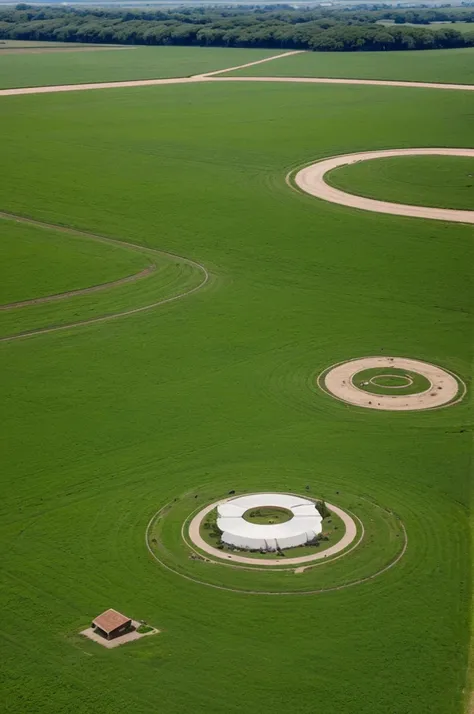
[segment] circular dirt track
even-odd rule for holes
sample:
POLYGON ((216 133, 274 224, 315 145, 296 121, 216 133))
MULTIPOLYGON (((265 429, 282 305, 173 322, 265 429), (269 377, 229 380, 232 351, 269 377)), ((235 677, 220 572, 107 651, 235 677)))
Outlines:
POLYGON ((437 366, 417 360, 405 358, 381 357, 368 357, 343 362, 328 369, 318 377, 318 386, 340 400, 353 405, 372 409, 400 411, 423 410, 437 408, 455 403, 464 397, 465 386, 449 372, 437 366), (428 389, 412 394, 396 395, 374 394, 361 389, 354 384, 353 379, 355 375, 364 370, 375 368, 388 368, 405 369, 423 376, 427 379, 430 385, 428 389))
POLYGON ((189 526, 188 535, 190 540, 196 547, 212 556, 228 562, 250 565, 267 566, 283 565, 288 566, 304 564, 330 557, 340 552, 350 545, 355 540, 357 533, 356 521, 344 511, 336 506, 326 503, 328 508, 343 520, 346 529, 343 538, 333 546, 317 554, 291 558, 259 559, 229 554, 211 546, 200 536, 200 527, 205 517, 218 506, 228 502, 233 499, 224 499, 206 506, 192 520, 189 526))
POLYGON ((350 207, 379 213, 463 223, 474 223, 474 211, 425 207, 420 206, 394 203, 367 198, 347 193, 331 186, 325 182, 324 177, 330 171, 339 167, 373 159, 406 156, 419 156, 434 155, 467 157, 474 158, 474 149, 452 148, 414 148, 412 149, 398 149, 379 151, 372 151, 343 155, 319 161, 299 170, 294 177, 295 183, 301 190, 318 198, 334 203, 350 207))

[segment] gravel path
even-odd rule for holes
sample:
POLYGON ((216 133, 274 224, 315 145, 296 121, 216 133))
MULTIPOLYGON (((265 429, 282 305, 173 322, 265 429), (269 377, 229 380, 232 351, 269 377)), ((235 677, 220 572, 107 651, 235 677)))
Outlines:
POLYGON ((358 209, 387 214, 464 223, 474 223, 474 211, 436 208, 395 203, 367 198, 344 192, 327 184, 324 177, 331 170, 339 167, 373 159, 404 156, 429 156, 433 155, 466 157, 474 158, 474 149, 458 148, 411 148, 364 152, 342 155, 323 160, 310 165, 297 172, 294 179, 297 186, 303 191, 323 200, 358 209))
MULTIPOLYGON (((460 90, 474 91, 474 85, 451 84, 423 82, 415 82, 392 80, 383 80, 331 78, 305 77, 286 77, 266 76, 250 77, 208 77, 214 81, 253 82, 270 82, 324 84, 361 85, 388 86, 395 87, 416 88, 460 90)), ((234 70, 240 69, 239 66, 231 69, 234 70)), ((202 75, 205 79, 209 75, 202 75)))

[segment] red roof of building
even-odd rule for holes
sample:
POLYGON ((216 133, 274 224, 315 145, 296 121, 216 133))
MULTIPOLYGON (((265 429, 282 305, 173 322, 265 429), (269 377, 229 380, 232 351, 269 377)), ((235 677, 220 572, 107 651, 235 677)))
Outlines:
POLYGON ((92 623, 108 634, 109 633, 121 626, 131 622, 131 619, 113 609, 108 609, 97 617, 92 623))

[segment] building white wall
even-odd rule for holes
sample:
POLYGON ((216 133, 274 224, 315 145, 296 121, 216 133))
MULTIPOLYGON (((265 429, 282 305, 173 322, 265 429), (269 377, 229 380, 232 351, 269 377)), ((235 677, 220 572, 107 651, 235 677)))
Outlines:
POLYGON ((222 541, 237 548, 255 550, 260 549, 273 550, 289 548, 303 545, 318 535, 322 529, 322 519, 313 502, 309 500, 285 494, 264 493, 238 497, 218 506, 218 512, 217 525, 222 532, 222 541), (250 509, 271 506, 285 508, 293 513, 293 519, 279 524, 267 525, 252 523, 243 519, 243 514, 250 509))

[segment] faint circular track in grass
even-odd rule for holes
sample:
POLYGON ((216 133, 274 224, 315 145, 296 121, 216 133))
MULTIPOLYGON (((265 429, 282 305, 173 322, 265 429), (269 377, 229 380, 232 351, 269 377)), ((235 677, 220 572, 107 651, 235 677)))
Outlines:
POLYGON ((392 569, 405 554, 408 541, 404 525, 396 514, 365 497, 348 495, 344 497, 359 514, 344 504, 344 511, 350 513, 357 525, 357 537, 354 544, 337 555, 302 567, 260 567, 258 561, 253 565, 232 563, 211 558, 205 553, 193 547, 186 538, 186 530, 191 520, 210 500, 209 496, 188 494, 169 503, 157 512, 149 521, 145 536, 146 546, 153 559, 169 571, 195 583, 222 590, 245 594, 266 595, 313 595, 339 590, 369 581, 392 569))
MULTIPOLYGON (((188 266, 200 278, 189 286, 183 285, 173 294, 149 301, 145 304, 134 307, 113 310, 104 314, 64 324, 53 325, 24 331, 0 337, 0 342, 9 342, 34 336, 51 333, 104 322, 147 311, 176 301, 189 296, 205 287, 210 280, 210 276, 205 266, 193 260, 168 252, 144 246, 127 241, 63 226, 44 222, 5 212, 0 212, 0 217, 22 223, 34 225, 54 230, 63 233, 94 240, 102 243, 121 246, 154 258, 160 256, 169 261, 176 261, 184 266, 188 266)), ((150 279, 157 271, 151 270, 141 276, 150 279)), ((129 280, 117 281, 115 287, 119 284, 124 285, 129 280)), ((77 291, 85 295, 92 290, 77 291)))
POLYGON ((377 375, 369 379, 369 383, 377 387, 388 389, 399 389, 413 386, 413 379, 407 375, 403 375, 377 374, 377 375))
POLYGON ((351 384, 358 389, 375 396, 383 395, 396 396, 412 395, 417 394, 424 394, 434 388, 432 382, 425 376, 421 373, 395 367, 383 367, 377 368, 371 368, 360 371, 353 375, 351 379, 351 384))
POLYGON ((320 388, 339 400, 355 406, 372 409, 391 411, 416 411, 440 408, 458 403, 465 395, 466 387, 460 378, 449 371, 432 364, 415 359, 379 356, 354 359, 331 366, 318 376, 317 383, 320 388), (380 386, 372 380, 378 376, 387 378, 404 376, 412 383, 399 386, 403 394, 393 394, 394 386, 380 386))
POLYGON ((382 158, 405 156, 423 156, 438 155, 443 156, 474 157, 474 149, 462 148, 413 148, 411 149, 394 149, 390 150, 361 152, 324 159, 303 168, 287 177, 287 181, 291 186, 290 177, 298 189, 317 198, 345 206, 379 213, 463 223, 474 223, 474 211, 470 210, 437 208, 384 201, 367 198, 346 192, 329 185, 325 180, 326 174, 334 169, 359 162, 382 158))

